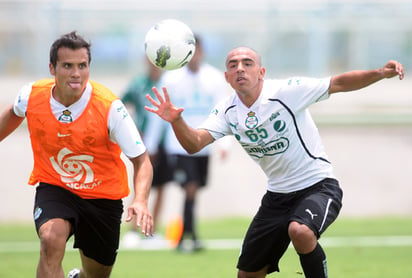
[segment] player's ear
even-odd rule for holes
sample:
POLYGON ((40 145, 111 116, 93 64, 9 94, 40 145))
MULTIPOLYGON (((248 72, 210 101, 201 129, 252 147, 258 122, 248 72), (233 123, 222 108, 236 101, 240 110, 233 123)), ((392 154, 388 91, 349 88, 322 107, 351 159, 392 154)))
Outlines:
POLYGON ((228 76, 227 72, 224 73, 226 82, 229 83, 228 76))
POLYGON ((49 63, 49 70, 51 75, 55 76, 55 69, 52 63, 49 63))
POLYGON ((266 71, 264 67, 260 67, 259 72, 259 80, 265 79, 264 78, 264 76, 266 71))

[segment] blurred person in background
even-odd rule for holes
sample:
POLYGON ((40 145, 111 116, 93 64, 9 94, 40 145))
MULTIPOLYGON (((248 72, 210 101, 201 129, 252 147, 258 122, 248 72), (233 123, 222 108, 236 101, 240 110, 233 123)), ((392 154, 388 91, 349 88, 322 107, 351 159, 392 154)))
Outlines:
MULTIPOLYGON (((186 107, 185 116, 188 122, 193 125, 199 125, 209 113, 218 100, 223 95, 227 95, 229 87, 225 81, 222 72, 204 61, 205 55, 202 38, 195 34, 196 46, 194 55, 188 64, 184 67, 180 69, 165 72, 161 81, 162 86, 170 88, 173 93, 171 97, 176 105, 182 106, 186 107)), ((196 214, 195 209, 198 190, 206 186, 209 169, 209 159, 211 152, 211 148, 206 148, 194 155, 189 155, 182 147, 177 140, 172 129, 169 125, 166 133, 165 146, 166 152, 172 156, 174 170, 174 180, 182 186, 185 194, 183 208, 183 232, 176 249, 183 252, 190 252, 200 250, 204 248, 198 238, 198 234, 196 228, 196 214)), ((221 145, 220 154, 222 158, 225 156, 227 146, 221 145)))
POLYGON ((187 109, 172 102, 174 95, 179 93, 173 88, 163 87, 163 96, 154 88, 158 102, 147 96, 155 108, 145 107, 149 111, 155 113, 170 124, 177 138, 188 153, 196 153, 219 138, 233 134, 244 149, 266 174, 268 179, 267 190, 261 201, 261 205, 250 225, 244 239, 237 265, 239 278, 260 278, 279 270, 279 261, 291 242, 297 253, 306 278, 328 278, 326 255, 318 241, 319 237, 337 217, 341 209, 343 193, 335 177, 316 126, 307 108, 312 104, 327 99, 334 93, 359 90, 383 79, 398 76, 403 80, 404 68, 398 61, 389 61, 381 68, 370 70, 357 70, 321 79, 301 77, 296 77, 282 80, 264 79, 266 70, 262 65, 260 55, 249 47, 239 47, 230 51, 225 62, 226 67, 225 78, 234 90, 233 95, 221 101, 205 121, 194 130, 181 114, 187 109))
POLYGON ((134 192, 133 201, 128 208, 126 221, 130 221, 135 217, 135 224, 147 236, 153 235, 153 220, 148 208, 149 191, 152 180, 152 166, 144 144, 136 127, 120 99, 108 89, 99 83, 89 80, 91 55, 90 50, 91 45, 75 32, 71 32, 60 37, 51 45, 49 69, 54 79, 44 79, 28 84, 22 88, 14 104, 0 115, 0 141, 12 133, 26 117, 30 136, 34 160, 34 165, 29 181, 29 185, 37 185, 33 213, 35 225, 40 242, 40 257, 37 269, 37 278, 64 278, 62 263, 68 239, 74 234, 74 248, 78 248, 80 253, 82 268, 70 271, 67 277, 93 277, 98 278, 109 277, 116 259, 119 245, 120 227, 123 210, 123 198, 129 194, 127 169, 121 158, 122 152, 128 157, 133 165, 134 174, 133 178, 134 192))
MULTIPOLYGON (((151 159, 153 167, 153 180, 151 188, 156 190, 152 215, 154 220, 154 239, 159 238, 158 229, 159 221, 158 221, 162 206, 164 197, 164 188, 167 183, 173 180, 173 173, 164 148, 164 139, 167 126, 162 120, 145 110, 143 107, 149 103, 145 96, 147 94, 153 94, 152 88, 158 85, 164 71, 153 65, 145 55, 145 67, 146 71, 142 74, 134 78, 122 98, 122 100, 130 112, 134 112, 134 119, 138 129, 140 131, 151 159), (153 133, 159 133, 156 139, 152 140, 153 133)), ((122 237, 122 245, 128 248, 138 247, 141 239, 140 235, 135 225, 132 225, 130 230, 122 237)))

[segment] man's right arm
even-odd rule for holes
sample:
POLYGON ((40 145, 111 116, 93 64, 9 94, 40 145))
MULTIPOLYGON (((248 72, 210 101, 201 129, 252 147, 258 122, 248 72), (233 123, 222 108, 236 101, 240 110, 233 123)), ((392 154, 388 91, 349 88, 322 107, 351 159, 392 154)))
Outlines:
POLYGON ((199 151, 209 144, 215 140, 212 136, 207 130, 203 129, 194 129, 187 125, 187 124, 181 116, 178 120, 171 123, 174 132, 179 142, 182 146, 189 154, 193 154, 199 151))
POLYGON ((186 151, 190 154, 196 153, 206 146, 214 141, 214 139, 208 131, 204 129, 194 129, 186 124, 182 116, 183 108, 178 108, 174 106, 170 99, 167 89, 163 86, 163 97, 154 86, 153 91, 157 99, 157 101, 153 99, 150 95, 146 95, 146 97, 151 103, 155 108, 150 107, 146 106, 145 109, 150 112, 157 114, 161 118, 171 124, 174 132, 179 142, 186 151))
POLYGON ((24 118, 25 117, 20 117, 15 114, 13 109, 13 105, 10 105, 0 116, 0 142, 10 134, 23 122, 24 118))

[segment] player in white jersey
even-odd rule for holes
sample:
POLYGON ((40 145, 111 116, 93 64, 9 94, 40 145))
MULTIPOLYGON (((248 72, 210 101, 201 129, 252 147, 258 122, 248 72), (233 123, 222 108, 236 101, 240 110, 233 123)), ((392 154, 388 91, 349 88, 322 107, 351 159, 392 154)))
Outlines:
MULTIPOLYGON (((185 114, 185 118, 189 125, 196 126, 200 125, 213 107, 217 104, 222 95, 227 95, 230 89, 225 80, 222 72, 216 68, 205 62, 205 51, 203 43, 200 36, 195 35, 196 43, 196 51, 190 62, 184 67, 180 69, 166 72, 161 79, 160 83, 175 92, 172 97, 173 101, 176 105, 186 107, 185 114)), ((194 155, 189 155, 181 146, 174 135, 173 128, 167 127, 164 142, 165 150, 174 170, 175 181, 179 183, 184 190, 183 217, 183 231, 177 247, 177 251, 188 252, 197 251, 203 249, 201 242, 198 237, 197 229, 196 204, 199 190, 206 187, 208 182, 209 160, 211 149, 206 147, 194 155)), ((146 142, 157 142, 160 140, 154 136, 159 134, 159 128, 150 128, 149 124, 149 128, 148 136, 144 138, 146 142), (156 130, 157 134, 149 131, 156 130)), ((163 125, 165 123, 159 119, 163 125)))
POLYGON ((257 52, 247 47, 239 47, 232 50, 227 56, 225 77, 236 93, 219 103, 207 119, 199 128, 195 129, 186 124, 181 114, 185 108, 177 108, 171 102, 166 88, 163 88, 164 97, 154 88, 158 102, 148 97, 155 108, 146 108, 171 124, 178 140, 189 153, 194 153, 223 136, 234 135, 250 157, 258 163, 268 177, 267 193, 262 197, 262 204, 252 222, 245 237, 238 263, 238 277, 264 277, 269 273, 279 270, 278 263, 291 241, 299 257, 306 278, 327 278, 326 256, 317 239, 336 218, 341 208, 342 192, 337 181, 333 176, 331 164, 328 160, 316 127, 307 109, 313 103, 326 99, 333 93, 357 90, 365 87, 382 79, 397 76, 402 80, 404 75, 403 65, 396 61, 389 61, 384 67, 372 70, 352 71, 324 79, 294 78, 283 80, 264 80, 265 69, 261 64, 261 58, 257 52))

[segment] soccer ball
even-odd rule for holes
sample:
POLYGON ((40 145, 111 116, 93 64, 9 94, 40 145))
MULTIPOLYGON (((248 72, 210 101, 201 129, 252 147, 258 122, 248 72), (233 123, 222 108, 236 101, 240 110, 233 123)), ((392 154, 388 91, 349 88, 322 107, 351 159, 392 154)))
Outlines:
POLYGON ((149 59, 156 67, 167 70, 172 70, 180 68, 186 65, 193 57, 195 50, 195 40, 192 30, 184 23, 174 19, 167 19, 159 22, 152 27, 147 33, 145 39, 145 53, 149 59))

